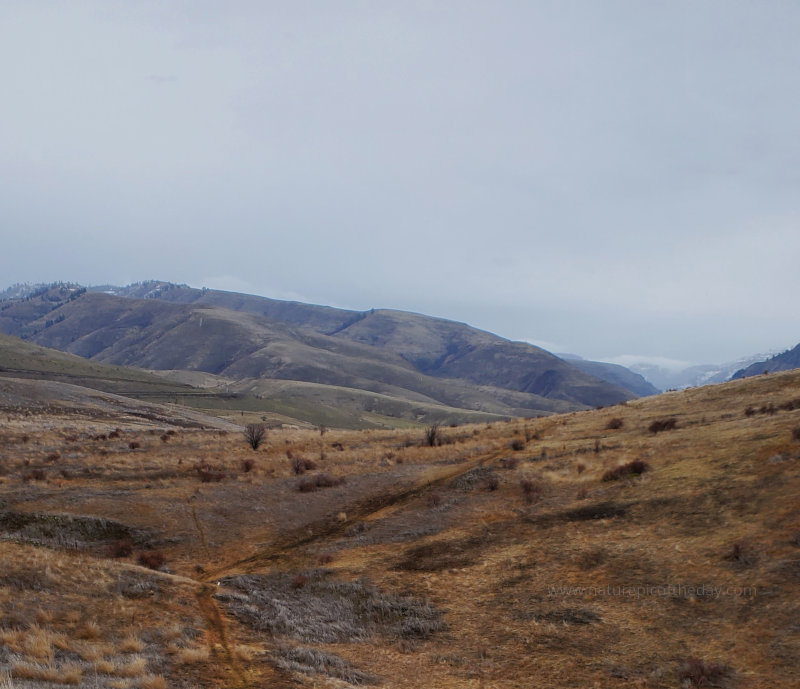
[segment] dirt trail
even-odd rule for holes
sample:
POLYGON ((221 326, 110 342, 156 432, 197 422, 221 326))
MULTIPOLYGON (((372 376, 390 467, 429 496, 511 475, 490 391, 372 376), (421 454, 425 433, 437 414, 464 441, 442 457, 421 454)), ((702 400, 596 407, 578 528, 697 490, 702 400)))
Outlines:
MULTIPOLYGON (((198 604, 209 631, 209 644, 221 667, 229 670, 230 680, 237 682, 226 686, 239 687, 254 687, 253 679, 241 666, 229 641, 223 614, 213 597, 216 592, 216 581, 224 577, 255 572, 263 568, 286 552, 342 532, 355 523, 382 511, 386 508, 410 499, 427 489, 455 479, 471 470, 505 456, 507 449, 493 451, 481 457, 430 472, 414 483, 395 492, 371 496, 347 507, 347 519, 339 521, 328 520, 310 524, 246 558, 238 560, 207 574, 205 580, 194 582, 201 587, 196 592, 198 604)), ((277 686, 273 681, 268 686, 277 686)))
POLYGON ((273 561, 290 550, 310 544, 317 540, 337 535, 355 523, 369 518, 387 508, 412 498, 427 489, 455 479, 473 469, 506 455, 508 450, 500 450, 488 455, 429 473, 411 485, 394 492, 370 496, 346 507, 346 519, 333 521, 329 519, 306 525, 251 556, 235 561, 208 574, 206 581, 214 582, 223 577, 252 573, 273 561))

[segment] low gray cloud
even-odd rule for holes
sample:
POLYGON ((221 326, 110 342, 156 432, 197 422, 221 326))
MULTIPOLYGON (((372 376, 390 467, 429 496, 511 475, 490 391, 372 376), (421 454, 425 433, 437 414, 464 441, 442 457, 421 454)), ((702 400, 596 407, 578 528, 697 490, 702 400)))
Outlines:
POLYGON ((690 361, 722 361, 800 341, 795 302, 800 241, 800 96, 796 75, 800 66, 800 6, 792 3, 619 1, 333 3, 291 2, 4 3, 0 10, 0 60, 14 68, 0 71, 0 192, 3 282, 67 279, 93 284, 157 278, 357 308, 398 307, 462 320, 515 339, 555 342, 588 358, 630 353, 690 361))

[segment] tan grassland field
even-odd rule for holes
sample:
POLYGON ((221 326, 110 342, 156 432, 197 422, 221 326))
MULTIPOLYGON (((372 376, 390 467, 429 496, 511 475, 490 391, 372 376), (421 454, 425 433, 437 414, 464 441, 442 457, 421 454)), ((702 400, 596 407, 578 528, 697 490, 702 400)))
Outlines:
POLYGON ((800 668, 800 370, 642 399, 603 409, 537 418, 439 428, 433 447, 425 443, 424 429, 348 431, 272 427, 255 452, 239 430, 201 429, 130 416, 0 407, 0 688, 93 687, 157 689, 167 687, 522 687, 799 687, 800 668))

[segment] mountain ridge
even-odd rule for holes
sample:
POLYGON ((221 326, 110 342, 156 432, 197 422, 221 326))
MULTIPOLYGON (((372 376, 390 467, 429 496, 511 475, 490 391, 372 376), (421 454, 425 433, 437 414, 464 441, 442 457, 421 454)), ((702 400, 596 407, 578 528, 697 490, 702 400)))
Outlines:
POLYGON ((765 360, 756 362, 738 371, 733 375, 732 379, 740 379, 770 372, 784 371, 793 369, 800 368, 800 343, 794 347, 765 360))
POLYGON ((401 311, 381 309, 359 312, 156 282, 120 287, 87 288, 61 284, 3 301, 0 307, 0 330, 34 342, 109 363, 159 370, 198 370, 239 379, 283 379, 393 393, 422 394, 442 404, 475 410, 530 415, 612 404, 635 397, 633 393, 588 374, 544 350, 451 321, 401 311), (513 409, 508 409, 508 398, 514 399, 513 409))

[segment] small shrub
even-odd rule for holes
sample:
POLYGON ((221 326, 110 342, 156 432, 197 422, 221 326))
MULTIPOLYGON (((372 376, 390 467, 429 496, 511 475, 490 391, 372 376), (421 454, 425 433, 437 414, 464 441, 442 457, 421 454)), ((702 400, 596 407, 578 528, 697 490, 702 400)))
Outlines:
POLYGON ((326 552, 324 553, 320 553, 318 557, 318 564, 323 565, 327 564, 331 564, 335 559, 333 553, 326 552))
POLYGON ((655 434, 661 432, 675 429, 677 426, 677 419, 673 418, 658 420, 653 421, 648 428, 650 432, 655 434))
POLYGON ((152 550, 148 551, 141 551, 138 555, 138 560, 139 564, 154 570, 158 570, 162 568, 166 562, 166 557, 163 552, 156 550, 152 550))
POLYGON ((586 467, 583 463, 578 463, 576 466, 576 470, 579 475, 583 473, 585 471, 586 467))
POLYGON ((757 413, 755 408, 754 407, 749 405, 745 408, 744 412, 746 417, 751 417, 757 413))
POLYGON ((515 439, 510 442, 510 446, 511 450, 516 451, 520 451, 525 449, 526 443, 521 439, 515 439))
POLYGON ((760 413, 770 415, 774 415, 777 411, 773 403, 767 405, 763 405, 760 409, 760 413))
POLYGON ((426 427, 424 433, 424 444, 431 447, 441 444, 440 431, 440 424, 433 424, 426 427))
POLYGON ((299 573, 294 576, 291 583, 291 587, 296 590, 303 588, 308 584, 308 577, 301 573, 299 573))
POLYGON ((344 483, 345 481, 344 477, 335 477, 325 473, 320 473, 313 478, 316 486, 321 488, 338 486, 344 483))
POLYGON ((792 431, 792 436, 793 440, 798 441, 800 441, 800 427, 795 427, 792 431))
POLYGON ((516 457, 510 457, 501 459, 501 466, 506 469, 511 470, 515 469, 518 465, 519 461, 516 457))
POLYGON ((499 480, 497 476, 491 475, 486 480, 484 484, 485 488, 489 491, 495 492, 494 491, 498 490, 499 486, 499 480))
POLYGON ((681 681, 691 687, 712 687, 721 685, 731 676, 731 670, 729 666, 707 661, 697 658, 690 658, 682 664, 679 675, 681 681))
POLYGON ((161 439, 162 443, 167 443, 169 440, 170 436, 166 433, 165 433, 160 436, 160 441, 161 439))
POLYGON ((520 482, 520 486, 525 500, 528 504, 535 502, 541 495, 541 487, 530 479, 524 478, 520 482))
POLYGON ((41 468, 34 468, 22 475, 22 479, 25 483, 32 480, 37 481, 41 481, 46 480, 46 472, 41 468))
POLYGON ((111 439, 116 439, 120 437, 120 430, 118 429, 114 429, 116 430, 112 431, 108 434, 108 438, 111 439))
POLYGON ((266 428, 264 424, 258 423, 260 424, 249 424, 245 427, 244 434, 246 441, 255 452, 262 443, 266 435, 266 428))
POLYGON ((649 465, 642 460, 635 460, 631 462, 606 471, 601 479, 606 482, 618 480, 627 477, 640 475, 649 469, 649 465))
POLYGON ((244 473, 248 473, 252 471, 254 467, 255 463, 252 458, 248 458, 243 460, 241 465, 244 473))
POLYGON ((133 553, 133 543, 128 539, 120 539, 111 546, 111 557, 116 558, 128 557, 133 553))
POLYGON ((130 441, 128 445, 129 449, 132 450, 138 449, 142 446, 141 445, 138 441, 130 441))
POLYGON ((301 479, 297 485, 298 492, 312 492, 320 488, 334 487, 343 484, 345 481, 344 477, 335 477, 325 473, 321 473, 312 477, 301 479))
POLYGON ((54 452, 47 455, 46 460, 48 462, 55 463, 53 462, 58 462, 61 458, 59 453, 58 452, 54 452))
POLYGON ((219 482, 225 478, 225 474, 223 472, 215 470, 207 463, 202 463, 195 467, 197 473, 202 483, 219 482))
POLYGON ((316 465, 313 460, 300 457, 291 458, 291 464, 292 470, 295 475, 301 475, 307 471, 316 469, 316 465))
POLYGON ((610 419, 606 425, 606 429, 611 430, 617 430, 623 427, 624 423, 623 419, 618 417, 613 417, 615 418, 610 419))
POLYGON ((339 451, 344 451, 344 447, 342 443, 337 441, 337 442, 332 443, 331 447, 339 451))

